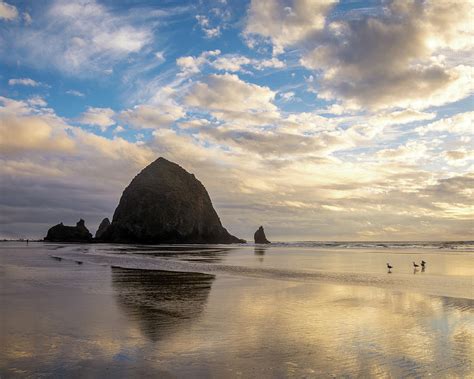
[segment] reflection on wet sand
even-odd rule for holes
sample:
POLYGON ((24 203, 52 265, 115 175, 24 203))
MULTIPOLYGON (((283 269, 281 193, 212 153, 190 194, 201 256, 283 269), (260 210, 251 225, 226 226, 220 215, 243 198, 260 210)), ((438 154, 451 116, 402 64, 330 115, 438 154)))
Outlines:
POLYGON ((152 341, 156 341, 178 329, 184 324, 188 323, 199 316, 205 307, 210 290, 215 277, 207 274, 127 269, 112 267, 112 283, 116 293, 117 303, 129 318, 138 323, 143 334, 152 341))
MULTIPOLYGON (((229 362, 230 367, 243 373, 244 377, 265 375, 265 370, 271 368, 272 376, 283 377, 399 377, 447 377, 468 377, 472 372, 473 304, 472 300, 445 298, 414 293, 399 293, 368 287, 344 286, 320 284, 306 284, 246 279, 246 281, 233 286, 229 297, 229 288, 221 291, 217 281, 213 289, 208 306, 208 316, 225 321, 225 327, 214 330, 219 338, 212 341, 213 350, 204 353, 219 362, 229 362), (265 362, 265 367, 256 367, 249 364, 248 357, 252 357, 252 361, 265 362), (234 349, 243 354, 233 354, 234 349)), ((203 335, 194 335, 187 333, 186 338, 196 344, 189 350, 200 351, 210 344, 202 345, 203 335)), ((224 371, 215 371, 217 377, 223 375, 224 371)), ((172 346, 183 346, 175 342, 172 346)))
MULTIPOLYGON (((122 269, 90 264, 77 265, 73 260, 52 260, 50 248, 35 249, 30 242, 30 249, 0 248, 0 372, 0 378, 47 377, 140 377, 211 377, 220 378, 315 377, 320 378, 335 377, 392 378, 405 377, 462 378, 473 377, 474 301, 469 296, 473 286, 466 289, 465 298, 428 295, 407 289, 403 291, 372 286, 353 285, 350 281, 343 284, 248 277, 237 274, 212 276, 200 274, 122 269)), ((252 246, 246 250, 248 261, 259 265, 255 258, 265 258, 264 265, 277 258, 288 259, 289 255, 257 250, 252 246)), ((413 276, 408 269, 407 276, 417 279, 430 275, 435 260, 431 259, 426 273, 413 276)), ((301 268, 312 262, 296 252, 290 259, 300 259, 301 268)), ((445 259, 453 259, 471 272, 470 260, 460 261, 448 255, 445 259)), ((453 279, 440 277, 440 286, 453 279)), ((396 271, 401 266, 390 259, 396 271)))
POLYGON ((267 249, 266 247, 256 246, 255 245, 254 253, 257 258, 260 262, 263 262, 264 259, 265 253, 267 249))

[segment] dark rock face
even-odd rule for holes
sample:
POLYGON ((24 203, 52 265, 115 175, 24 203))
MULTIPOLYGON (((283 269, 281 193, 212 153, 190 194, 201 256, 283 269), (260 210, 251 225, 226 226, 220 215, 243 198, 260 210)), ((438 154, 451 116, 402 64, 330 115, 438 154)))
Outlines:
POLYGON ((256 231, 254 235, 254 239, 255 243, 260 244, 268 244, 271 242, 267 240, 263 227, 264 226, 260 226, 258 230, 256 231))
POLYGON ((95 235, 95 239, 100 240, 105 231, 107 230, 110 225, 110 221, 108 218, 104 218, 100 224, 97 230, 95 235))
POLYGON ((50 228, 48 231, 47 235, 44 239, 45 241, 58 242, 89 242, 92 240, 92 236, 88 229, 85 227, 85 223, 82 219, 77 222, 76 226, 66 226, 61 223, 50 228))
POLYGON ((144 169, 135 177, 123 193, 118 206, 115 211, 112 222, 102 236, 102 241, 129 243, 241 243, 245 241, 232 236, 222 225, 218 216, 212 205, 209 195, 201 182, 178 165, 163 158, 159 158, 144 169))

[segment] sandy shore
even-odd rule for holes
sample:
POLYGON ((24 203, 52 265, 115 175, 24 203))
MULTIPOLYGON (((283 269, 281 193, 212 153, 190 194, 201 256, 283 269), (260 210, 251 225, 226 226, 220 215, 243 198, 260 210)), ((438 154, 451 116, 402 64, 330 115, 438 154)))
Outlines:
POLYGON ((472 373, 474 315, 472 271, 472 257, 469 253, 429 251, 387 251, 383 253, 364 250, 355 252, 289 248, 219 247, 143 248, 137 247, 0 243, 1 350, 0 355, 0 377, 245 377, 427 377, 469 377, 472 373), (430 263, 429 270, 414 273, 409 265, 413 255, 417 259, 422 255, 430 263), (388 258, 398 270, 389 275, 383 267, 388 258), (135 268, 162 269, 143 271, 135 268))

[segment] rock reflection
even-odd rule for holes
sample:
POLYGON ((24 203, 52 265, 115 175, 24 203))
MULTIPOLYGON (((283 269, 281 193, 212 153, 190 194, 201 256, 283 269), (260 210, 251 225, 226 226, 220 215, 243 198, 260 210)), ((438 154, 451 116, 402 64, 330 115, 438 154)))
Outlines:
POLYGON ((158 341, 164 336, 172 333, 199 316, 205 307, 215 276, 206 274, 194 273, 159 271, 127 269, 112 267, 112 281, 116 294, 117 303, 129 318, 138 323, 143 334, 152 341, 158 341))
POLYGON ((259 246, 255 246, 254 253, 257 258, 260 262, 263 262, 265 253, 267 249, 266 247, 259 246))

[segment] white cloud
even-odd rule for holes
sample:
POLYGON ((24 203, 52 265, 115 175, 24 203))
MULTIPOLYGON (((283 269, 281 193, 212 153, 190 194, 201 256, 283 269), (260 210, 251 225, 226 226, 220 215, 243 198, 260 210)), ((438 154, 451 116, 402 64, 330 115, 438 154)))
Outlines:
POLYGON ((119 117, 125 123, 129 124, 138 129, 150 128, 157 129, 155 128, 167 127, 185 115, 183 108, 175 103, 171 102, 165 102, 155 106, 151 105, 143 105, 135 106, 134 108, 122 111, 119 117))
POLYGON ((180 128, 189 129, 200 129, 211 125, 210 121, 206 119, 190 119, 179 123, 180 128))
POLYGON ((30 99, 28 103, 21 101, 17 101, 6 98, 0 97, 0 132, 0 147, 3 152, 12 154, 33 152, 37 151, 58 152, 72 152, 74 148, 74 143, 65 132, 67 125, 63 123, 61 119, 52 114, 47 113, 43 114, 34 107, 45 105, 37 98, 30 99))
POLYGON ((113 131, 114 134, 117 134, 125 131, 125 128, 123 126, 119 125, 117 125, 113 131))
POLYGON ((287 91, 289 92, 283 92, 279 94, 281 100, 285 102, 293 101, 295 98, 295 92, 291 91, 287 91))
POLYGON ((336 2, 336 0, 293 0, 289 1, 275 0, 252 0, 248 13, 248 18, 244 33, 250 41, 251 44, 254 43, 253 38, 257 35, 267 38, 272 42, 275 54, 281 53, 285 47, 296 43, 306 38, 311 34, 324 28, 326 15, 331 8, 336 2))
POLYGON ((98 126, 103 132, 110 126, 115 124, 113 117, 115 116, 115 112, 111 108, 106 108, 88 107, 86 111, 81 116, 79 120, 80 123, 89 125, 98 126))
POLYGON ((421 126, 416 129, 416 130, 420 135, 424 135, 428 133, 440 133, 447 132, 455 134, 464 135, 472 135, 473 131, 474 119, 474 112, 463 112, 455 115, 451 117, 447 117, 436 121, 427 125, 421 126))
POLYGON ((52 152, 59 151, 65 152, 72 151, 74 147, 74 143, 67 135, 64 131, 56 129, 55 126, 48 122, 47 119, 35 116, 25 116, 21 117, 0 117, 0 145, 3 152, 10 152, 14 151, 19 152, 46 151, 52 152))
POLYGON ((18 16, 18 11, 16 7, 7 3, 3 1, 0 1, 0 19, 9 20, 13 20, 17 18, 18 16))
POLYGON ((264 70, 268 68, 284 68, 286 64, 277 58, 265 59, 261 59, 249 58, 245 56, 236 54, 227 54, 220 57, 221 51, 219 50, 213 50, 211 51, 204 51, 198 56, 184 56, 177 59, 176 62, 180 70, 179 77, 187 77, 201 72, 203 66, 208 65, 218 70, 230 72, 246 71, 243 69, 249 69, 264 70))
POLYGON ((471 16, 474 10, 474 3, 465 0, 429 1, 391 1, 378 12, 361 12, 355 17, 325 19, 334 1, 315 2, 307 0, 285 2, 278 0, 256 1, 251 2, 245 34, 251 37, 256 35, 270 40, 276 52, 282 52, 285 47, 296 46, 303 53, 300 62, 304 67, 316 71, 318 80, 312 91, 316 92, 320 99, 341 101, 346 108, 363 109, 411 108, 419 110, 454 102, 470 95, 474 90, 471 59, 474 48, 474 29, 471 16))
MULTIPOLYGON (((419 5, 415 2, 391 2, 385 13, 378 16, 365 16, 360 19, 344 21, 335 21, 326 28, 326 37, 316 36, 305 44, 315 46, 300 59, 303 66, 322 72, 318 96, 325 99, 343 99, 347 106, 380 108, 403 107, 422 109, 435 105, 440 105, 464 98, 473 90, 471 77, 473 68, 461 65, 451 66, 444 60, 437 58, 439 48, 452 49, 456 46, 447 44, 454 31, 458 29, 458 24, 464 24, 472 6, 463 1, 449 1, 450 7, 444 7, 442 3, 428 2, 419 5)), ((448 54, 454 54, 449 51, 444 52, 448 54)))
POLYGON ((325 131, 335 131, 340 122, 341 121, 335 118, 326 118, 315 113, 307 112, 302 112, 298 113, 291 113, 284 119, 279 121, 280 128, 278 129, 288 133, 301 134, 311 134, 313 135, 318 132, 325 131))
POLYGON ((431 120, 436 117, 436 114, 431 112, 422 112, 408 108, 403 110, 390 112, 379 112, 368 121, 373 124, 385 126, 392 125, 398 125, 421 121, 431 120))
POLYGON ((155 54, 154 54, 157 60, 161 63, 165 61, 166 59, 164 53, 164 51, 157 51, 159 52, 155 52, 155 54))
POLYGON ((242 66, 251 64, 252 60, 244 56, 238 55, 228 55, 217 58, 212 64, 215 68, 219 70, 233 72, 237 72, 241 70, 242 66))
POLYGON ((282 68, 286 67, 285 63, 275 57, 269 59, 258 60, 254 60, 253 63, 256 69, 259 70, 263 70, 267 68, 282 68))
POLYGON ((110 71, 115 64, 133 54, 139 52, 153 41, 153 26, 146 22, 148 14, 119 15, 93 0, 81 0, 73 2, 62 0, 56 0, 47 4, 43 12, 26 28, 17 28, 10 31, 11 35, 5 35, 3 43, 11 45, 11 51, 15 52, 16 58, 33 65, 42 67, 51 65, 69 74, 88 75, 110 71))
POLYGON ((427 158, 427 152, 428 148, 426 144, 422 142, 411 141, 403 145, 396 148, 391 148, 378 151, 376 155, 378 158, 391 161, 396 161, 405 163, 410 164, 414 164, 419 160, 427 158))
POLYGON ((34 106, 41 107, 45 107, 47 106, 47 102, 40 96, 36 96, 32 97, 27 100, 29 105, 34 106))
POLYGON ((185 99, 186 104, 193 107, 197 107, 210 112, 214 116, 220 119, 229 120, 246 124, 268 124, 279 117, 278 109, 273 103, 276 93, 267 87, 264 87, 242 81, 237 75, 229 74, 220 75, 214 74, 208 76, 204 81, 196 83, 192 86, 185 99))
POLYGON ((456 150, 449 150, 443 152, 443 156, 446 161, 450 166, 457 167, 462 167, 474 163, 474 152, 471 150, 461 149, 456 150))
POLYGON ((211 23, 209 18, 203 15, 198 15, 197 14, 196 19, 199 25, 207 38, 215 38, 221 35, 221 30, 220 26, 211 27, 211 23))
POLYGON ((187 56, 181 57, 176 60, 177 65, 181 71, 178 76, 186 77, 200 72, 203 65, 209 63, 209 58, 217 56, 221 53, 220 50, 215 50, 209 51, 202 52, 199 56, 195 57, 191 56, 187 56))
POLYGON ((66 92, 67 94, 79 97, 84 97, 85 95, 85 94, 79 91, 75 90, 67 90, 66 92))
POLYGON ((23 12, 23 14, 22 14, 24 22, 28 25, 31 24, 32 20, 32 19, 31 15, 27 12, 23 12))
POLYGON ((216 59, 212 62, 212 66, 218 70, 226 71, 230 72, 234 72, 243 71, 243 66, 247 66, 250 69, 263 70, 269 68, 284 68, 286 63, 274 57, 270 59, 251 59, 247 57, 240 55, 227 54, 216 59))
POLYGON ((19 85, 36 87, 43 85, 41 83, 29 78, 15 78, 13 79, 9 79, 8 83, 10 86, 19 85))

